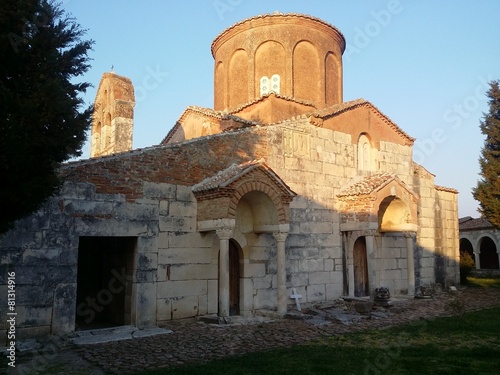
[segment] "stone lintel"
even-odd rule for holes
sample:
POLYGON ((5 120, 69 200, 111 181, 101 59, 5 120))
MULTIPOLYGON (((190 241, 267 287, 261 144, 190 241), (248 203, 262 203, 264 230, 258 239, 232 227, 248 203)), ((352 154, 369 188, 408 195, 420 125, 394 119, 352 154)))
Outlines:
POLYGON ((254 232, 259 234, 262 233, 275 233, 279 232, 288 233, 290 228, 290 224, 275 224, 273 225, 261 225, 254 228, 254 232))
POLYGON ((222 219, 206 220, 202 221, 198 221, 198 231, 201 232, 214 231, 218 229, 227 228, 234 228, 235 226, 235 219, 224 218, 222 219))
POLYGON ((348 222, 346 223, 341 223, 340 226, 340 231, 344 232, 347 231, 354 231, 373 230, 377 230, 378 228, 378 222, 348 222))
POLYGON ((381 228, 380 232, 386 233, 401 232, 408 233, 413 232, 417 233, 418 226, 417 224, 409 223, 400 223, 402 224, 398 224, 393 228, 381 228))

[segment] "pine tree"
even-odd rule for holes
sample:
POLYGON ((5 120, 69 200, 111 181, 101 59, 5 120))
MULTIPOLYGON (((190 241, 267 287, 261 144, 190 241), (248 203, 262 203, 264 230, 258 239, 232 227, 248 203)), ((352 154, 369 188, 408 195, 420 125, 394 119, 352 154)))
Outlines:
POLYGON ((487 93, 489 100, 489 112, 484 115, 484 118, 480 125, 481 132, 487 137, 479 159, 482 179, 478 182, 477 186, 473 191, 474 198, 479 201, 480 205, 479 211, 495 226, 500 227, 500 92, 499 81, 491 81, 490 88, 487 93))
POLYGON ((80 96, 91 84, 74 82, 76 78, 89 70, 88 51, 92 48, 93 40, 81 40, 86 32, 52 0, 2 0, 0 6, 0 233, 5 232, 14 221, 27 215, 38 209, 47 198, 56 192, 61 183, 57 175, 57 169, 61 163, 72 157, 79 156, 91 121, 91 105, 84 109, 83 100, 80 96))

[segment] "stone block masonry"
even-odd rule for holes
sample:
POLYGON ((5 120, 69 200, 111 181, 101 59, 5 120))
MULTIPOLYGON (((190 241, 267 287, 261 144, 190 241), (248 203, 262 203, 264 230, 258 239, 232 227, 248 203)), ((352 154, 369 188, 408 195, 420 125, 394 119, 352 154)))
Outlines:
MULTIPOLYGON (((435 186, 433 175, 411 160, 414 139, 365 99, 342 102, 342 56, 346 40, 336 28, 312 16, 275 14, 249 18, 232 26, 217 37, 211 47, 215 62, 215 109, 189 106, 159 145, 131 151, 134 100, 131 80, 106 72, 96 98, 100 112, 93 115, 91 159, 66 164, 58 171, 64 183, 60 192, 34 214, 16 223, 15 229, 0 237, 0 290, 5 287, 6 271, 15 271, 18 285, 19 337, 71 333, 90 324, 152 326, 171 320, 210 314, 249 316, 268 309, 283 315, 295 302, 288 297, 293 287, 306 303, 334 300, 344 294, 373 297, 374 288, 387 285, 393 294, 412 294, 415 286, 435 282, 451 285, 458 282, 458 235, 456 190, 435 186)), ((0 330, 6 331, 5 321, 0 324, 0 330)))

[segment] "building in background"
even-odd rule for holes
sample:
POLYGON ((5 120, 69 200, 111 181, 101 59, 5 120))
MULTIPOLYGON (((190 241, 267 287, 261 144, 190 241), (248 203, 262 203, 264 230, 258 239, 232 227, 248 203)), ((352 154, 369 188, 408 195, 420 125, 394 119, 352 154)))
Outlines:
POLYGON ((465 251, 471 256, 474 261, 477 270, 499 270, 500 258, 500 230, 484 218, 473 218, 469 216, 459 219, 460 252, 465 251))

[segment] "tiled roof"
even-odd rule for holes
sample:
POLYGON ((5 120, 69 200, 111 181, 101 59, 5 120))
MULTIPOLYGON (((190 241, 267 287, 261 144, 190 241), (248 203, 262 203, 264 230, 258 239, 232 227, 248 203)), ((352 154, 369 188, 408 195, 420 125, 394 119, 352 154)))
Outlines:
POLYGON ((367 106, 376 112, 394 131, 402 136, 412 143, 416 140, 405 132, 395 123, 387 116, 384 114, 375 106, 370 102, 362 98, 355 100, 346 102, 329 107, 312 113, 311 115, 324 119, 336 116, 340 114, 355 108, 363 106, 367 106))
POLYGON ((292 13, 288 13, 284 14, 282 13, 276 12, 272 14, 267 14, 250 17, 240 21, 236 23, 219 33, 216 37, 212 43, 211 48, 212 54, 214 54, 214 47, 221 37, 232 29, 236 28, 241 25, 250 21, 259 19, 275 17, 293 17, 307 19, 319 22, 320 23, 335 30, 344 40, 344 47, 345 45, 345 37, 339 29, 332 25, 319 18, 304 14, 292 13))
POLYGON ((247 120, 233 114, 221 111, 217 111, 213 109, 197 106, 188 106, 181 115, 179 119, 174 126, 160 143, 165 145, 176 132, 181 125, 188 113, 196 113, 219 120, 232 120, 243 124, 249 126, 258 125, 257 122, 247 120))
POLYGON ((220 187, 224 187, 228 185, 239 177, 262 163, 262 160, 255 160, 253 161, 247 162, 239 165, 235 164, 230 165, 229 167, 219 172, 215 175, 207 178, 192 187, 192 192, 200 192, 219 188, 220 187))
POLYGON ((342 189, 337 195, 338 197, 368 195, 377 190, 385 186, 397 177, 392 174, 384 172, 384 173, 375 174, 356 181, 342 189))
POLYGON ((470 230, 486 228, 494 228, 494 226, 490 221, 485 218, 473 218, 469 216, 462 218, 459 219, 459 230, 470 230))
MULTIPOLYGON (((323 109, 311 111, 301 115, 297 115, 285 120, 270 125, 276 125, 314 117, 325 119, 336 116, 343 113, 361 106, 367 106, 373 110, 397 133, 408 140, 412 144, 416 139, 411 137, 389 118, 370 102, 362 98, 355 100, 341 103, 323 109)), ((249 106, 264 100, 271 95, 275 95, 276 97, 284 100, 291 101, 301 104, 314 107, 312 103, 298 100, 291 98, 278 95, 274 93, 270 93, 243 105, 236 109, 230 112, 218 111, 208 108, 193 106, 187 107, 176 124, 169 132, 160 144, 165 144, 173 135, 180 126, 185 116, 190 112, 195 112, 210 117, 221 120, 230 119, 248 126, 252 126, 259 125, 259 123, 244 119, 234 114, 249 106)), ((457 192, 452 189, 440 187, 442 191, 446 189, 450 191, 457 192)))
POLYGON ((262 96, 242 105, 239 107, 235 109, 230 111, 229 114, 233 114, 239 112, 244 109, 250 106, 263 101, 272 95, 276 97, 277 98, 282 99, 286 101, 292 102, 304 105, 311 107, 316 108, 316 107, 313 103, 301 100, 296 99, 291 97, 283 96, 274 92, 270 92, 270 93, 263 95, 262 96))
POLYGON ((296 195, 281 179, 271 168, 269 168, 263 159, 259 159, 243 163, 238 165, 234 163, 227 168, 218 172, 216 175, 206 178, 192 187, 192 191, 195 193, 203 192, 225 187, 229 185, 242 176, 256 168, 263 168, 266 174, 272 178, 281 188, 284 191, 292 196, 296 195))
POLYGON ((465 216, 467 217, 459 218, 459 224, 463 223, 467 221, 473 220, 474 219, 470 216, 465 216))
POLYGON ((458 190, 452 188, 441 186, 435 185, 435 189, 441 191, 443 191, 457 194, 459 193, 458 190))
POLYGON ((368 101, 362 98, 333 105, 325 108, 305 113, 305 114, 295 116, 291 119, 284 120, 275 124, 280 124, 290 122, 291 120, 306 119, 313 117, 317 117, 324 120, 328 118, 333 117, 358 107, 365 106, 375 111, 380 118, 381 118, 397 133, 408 140, 412 144, 415 140, 415 138, 411 137, 387 116, 381 112, 378 108, 368 101))

